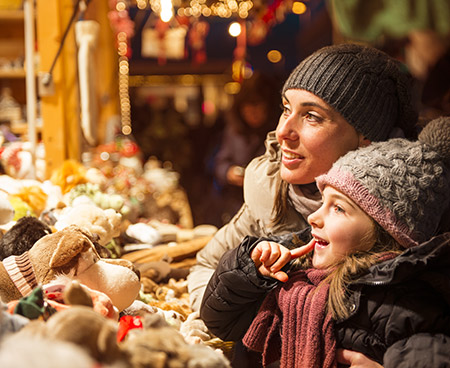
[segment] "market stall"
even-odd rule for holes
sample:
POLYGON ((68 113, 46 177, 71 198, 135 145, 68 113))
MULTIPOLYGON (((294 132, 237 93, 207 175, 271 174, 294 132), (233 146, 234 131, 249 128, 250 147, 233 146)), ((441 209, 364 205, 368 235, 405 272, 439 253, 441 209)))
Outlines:
MULTIPOLYGON (((229 367, 234 345, 213 336, 190 306, 186 279, 198 253, 219 229, 209 222, 213 216, 208 212, 209 186, 216 185, 211 178, 211 164, 223 126, 219 126, 221 114, 229 109, 243 82, 257 70, 269 72, 281 83, 300 60, 322 46, 351 39, 358 21, 345 28, 347 17, 354 15, 357 9, 337 7, 338 1, 331 1, 338 14, 338 30, 324 0, 295 1, 109 0, 0 0, 0 308, 0 366, 90 367, 229 367)), ((449 43, 447 39, 433 48, 433 62, 442 57, 449 43)), ((437 111, 445 105, 443 98, 436 106, 437 111)), ((383 35, 373 41, 386 40, 383 35)))

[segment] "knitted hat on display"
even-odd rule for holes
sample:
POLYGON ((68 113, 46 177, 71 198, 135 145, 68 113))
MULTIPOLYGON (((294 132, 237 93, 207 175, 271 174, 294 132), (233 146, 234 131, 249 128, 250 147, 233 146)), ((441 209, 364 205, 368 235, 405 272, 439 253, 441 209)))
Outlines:
POLYGON ((371 47, 355 44, 343 44, 324 47, 315 52, 299 64, 290 75, 283 86, 283 94, 289 89, 303 89, 310 92, 324 100, 337 111, 359 132, 372 141, 380 141, 388 139, 391 132, 395 127, 400 128, 408 136, 414 136, 418 113, 412 97, 413 85, 413 80, 407 72, 402 70, 400 63, 383 52, 371 47))
POLYGON ((419 140, 414 142, 404 139, 398 138, 383 142, 378 142, 348 153, 336 161, 328 173, 315 178, 321 192, 326 185, 330 185, 350 198, 406 249, 427 240, 435 234, 442 216, 450 202, 450 117, 445 117, 431 121, 419 135, 419 140))

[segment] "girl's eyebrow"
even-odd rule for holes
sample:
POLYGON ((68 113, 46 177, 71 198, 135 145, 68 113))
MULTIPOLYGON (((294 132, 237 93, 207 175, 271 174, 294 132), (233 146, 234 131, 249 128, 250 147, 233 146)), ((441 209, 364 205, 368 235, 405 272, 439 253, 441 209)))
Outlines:
POLYGON ((359 208, 350 198, 343 194, 339 193, 333 193, 329 195, 330 199, 339 200, 341 200, 345 202, 350 206, 355 209, 359 208))

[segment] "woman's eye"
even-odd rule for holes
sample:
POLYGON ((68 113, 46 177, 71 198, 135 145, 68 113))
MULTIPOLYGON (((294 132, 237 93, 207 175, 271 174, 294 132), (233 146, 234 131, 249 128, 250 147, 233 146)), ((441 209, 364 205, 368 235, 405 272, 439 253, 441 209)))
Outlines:
POLYGON ((288 105, 283 105, 283 104, 279 107, 281 107, 282 111, 283 114, 287 116, 290 115, 290 109, 288 105))
POLYGON ((322 118, 321 117, 316 115, 309 112, 305 114, 305 118, 309 121, 316 122, 320 122, 324 119, 322 118))

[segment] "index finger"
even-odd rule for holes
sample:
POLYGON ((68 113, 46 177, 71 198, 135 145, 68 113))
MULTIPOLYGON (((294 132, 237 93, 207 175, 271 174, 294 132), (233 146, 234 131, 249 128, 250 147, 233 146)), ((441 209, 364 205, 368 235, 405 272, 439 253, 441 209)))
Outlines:
POLYGON ((291 250, 291 259, 295 259, 300 257, 308 253, 314 249, 315 242, 313 238, 309 243, 305 245, 291 250))

